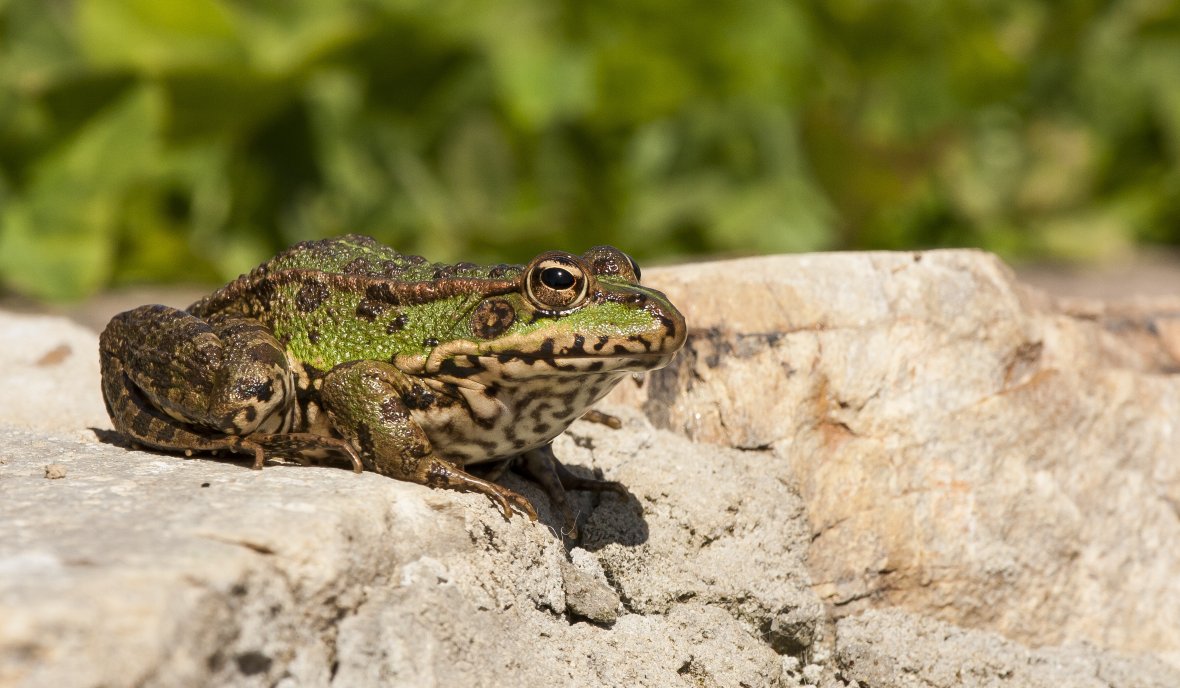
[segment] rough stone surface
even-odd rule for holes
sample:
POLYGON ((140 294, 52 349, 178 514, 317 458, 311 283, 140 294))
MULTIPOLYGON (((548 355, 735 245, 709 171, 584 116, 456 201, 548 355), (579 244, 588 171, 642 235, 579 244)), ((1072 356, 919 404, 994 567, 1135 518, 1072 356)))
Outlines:
POLYGON ((617 592, 611 588, 599 563, 595 558, 584 550, 576 549, 570 552, 572 563, 562 562, 562 574, 567 606, 571 614, 575 617, 604 624, 612 624, 618 617, 620 598, 617 592))
POLYGON ((61 464, 54 463, 44 466, 45 470, 44 477, 48 479, 60 479, 66 477, 66 468, 61 464))
POLYGON ((95 334, 60 319, 0 313, 0 524, 0 686, 377 685, 764 686, 1179 686, 1177 659, 1180 466, 1173 429, 1180 407, 1174 349, 1178 312, 1148 304, 1059 303, 1020 288, 997 260, 974 251, 781 257, 682 267, 644 274, 686 310, 693 330, 685 354, 672 368, 619 391, 606 409, 623 417, 622 430, 580 422, 558 442, 557 452, 577 471, 598 471, 627 485, 629 495, 579 495, 581 541, 563 541, 546 500, 533 484, 505 478, 539 506, 540 521, 504 520, 486 498, 418 487, 341 468, 274 465, 255 473, 245 463, 133 451, 112 442, 99 393, 95 334))
POLYGON ((0 370, 0 424, 7 427, 52 432, 75 439, 93 439, 92 427, 109 428, 110 423, 104 408, 100 391, 94 382, 100 378, 96 336, 92 331, 64 319, 0 312, 0 350, 5 358, 0 370))
POLYGON ((640 405, 655 424, 702 441, 766 452, 768 477, 792 485, 803 497, 810 540, 807 563, 816 591, 836 616, 878 606, 895 606, 1038 645, 1077 641, 1128 652, 1155 651, 1177 660, 1180 653, 1180 550, 1168 544, 1180 541, 1180 381, 1175 334, 1180 326, 1177 298, 1117 305, 1077 301, 1062 304, 1017 285, 1008 269, 992 256, 968 250, 923 253, 837 254, 747 259, 649 271, 644 280, 668 293, 695 329, 686 352, 671 366, 617 392, 613 401, 640 405))
POLYGON ((856 617, 844 618, 837 623, 834 662, 840 676, 851 684, 875 688, 1011 688, 1174 688, 1180 680, 1180 671, 1151 657, 1121 656, 1100 652, 1087 645, 1070 645, 1038 649, 1030 649, 991 632, 965 630, 933 619, 919 617, 896 610, 873 610, 856 617))

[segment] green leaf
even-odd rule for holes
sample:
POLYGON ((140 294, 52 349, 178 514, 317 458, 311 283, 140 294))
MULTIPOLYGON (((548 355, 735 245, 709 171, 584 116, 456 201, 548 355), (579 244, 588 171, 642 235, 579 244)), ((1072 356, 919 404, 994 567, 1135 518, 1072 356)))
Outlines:
POLYGON ((148 74, 158 74, 171 69, 238 61, 246 54, 239 40, 232 16, 218 0, 184 0, 180 2, 161 2, 157 0, 79 0, 76 11, 79 42, 95 65, 110 68, 128 68, 148 74))
POLYGON ((12 197, 0 216, 0 271, 9 287, 38 298, 65 299, 83 296, 104 284, 111 272, 124 190, 151 169, 157 152, 156 141, 161 109, 158 96, 148 89, 138 89, 101 113, 34 167, 27 187, 12 197))

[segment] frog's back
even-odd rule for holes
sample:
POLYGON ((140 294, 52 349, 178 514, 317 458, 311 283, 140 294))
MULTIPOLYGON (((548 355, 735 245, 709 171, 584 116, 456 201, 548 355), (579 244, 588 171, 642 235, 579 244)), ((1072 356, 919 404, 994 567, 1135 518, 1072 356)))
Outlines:
POLYGON ((294 358, 324 370, 342 362, 365 359, 391 360, 395 356, 425 354, 439 342, 452 340, 455 328, 471 305, 488 292, 501 293, 513 287, 512 277, 520 273, 521 266, 430 263, 420 256, 403 254, 366 236, 352 235, 303 243, 294 246, 189 307, 189 312, 203 319, 223 315, 253 318, 265 324, 294 358))
POLYGON ((426 279, 424 267, 430 264, 420 256, 403 254, 366 236, 358 235, 348 235, 341 237, 301 242, 279 253, 243 278, 247 279, 255 275, 272 275, 286 271, 310 271, 333 274, 350 274, 375 277, 396 277, 411 281, 426 279))
POLYGON ((391 279, 406 283, 431 281, 452 277, 501 277, 519 272, 520 266, 501 265, 488 268, 469 263, 448 264, 431 262, 421 256, 402 253, 367 236, 354 234, 335 238, 306 241, 291 247, 260 266, 254 273, 272 274, 288 271, 313 271, 321 273, 348 275, 378 279, 391 279))
POLYGON ((404 254, 367 236, 354 234, 334 238, 304 241, 287 249, 203 299, 191 305, 188 311, 205 318, 218 313, 234 313, 258 317, 278 306, 273 297, 276 286, 286 284, 304 284, 325 277, 346 277, 346 281, 334 280, 335 290, 346 289, 362 290, 376 283, 418 284, 436 282, 450 278, 497 279, 514 277, 522 270, 520 265, 500 265, 483 267, 470 263, 433 263, 418 255, 404 254))

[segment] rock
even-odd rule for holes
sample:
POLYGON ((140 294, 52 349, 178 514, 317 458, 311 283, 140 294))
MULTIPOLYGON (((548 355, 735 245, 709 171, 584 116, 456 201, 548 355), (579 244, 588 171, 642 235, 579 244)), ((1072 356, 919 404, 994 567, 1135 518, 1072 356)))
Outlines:
POLYGON ((829 254, 745 259, 645 271, 645 280, 681 305, 693 330, 686 351, 668 368, 649 375, 642 386, 621 385, 612 401, 640 406, 655 424, 695 439, 764 453, 767 483, 789 484, 802 495, 808 526, 808 570, 816 590, 836 617, 873 607, 894 606, 1036 645, 1084 642, 1106 649, 1180 656, 1180 550, 1165 544, 1180 541, 1180 383, 1172 336, 1179 314, 1166 300, 1123 307, 1060 303, 1016 284, 1010 271, 992 256, 974 251, 935 251, 926 253, 829 254))
POLYGON ((44 466, 44 477, 47 479, 60 479, 66 477, 67 472, 65 465, 54 463, 44 466))
POLYGON ((961 688, 981 686, 1018 686, 1025 688, 1170 688, 1180 685, 1180 670, 1149 657, 1122 656, 1083 645, 1030 649, 993 633, 958 628, 950 624, 916 616, 897 610, 872 610, 858 616, 841 619, 836 626, 835 664, 843 679, 874 688, 961 688))
POLYGON ((562 562, 561 568, 567 607, 572 616, 607 625, 612 624, 618 617, 620 602, 619 594, 611 588, 597 559, 583 549, 575 548, 570 554, 572 563, 562 562))
POLYGON ((76 439, 94 439, 88 427, 110 428, 110 424, 98 386, 99 364, 94 333, 63 318, 11 314, 0 311, 0 349, 6 358, 0 368, 0 423, 11 428, 57 432, 76 439))

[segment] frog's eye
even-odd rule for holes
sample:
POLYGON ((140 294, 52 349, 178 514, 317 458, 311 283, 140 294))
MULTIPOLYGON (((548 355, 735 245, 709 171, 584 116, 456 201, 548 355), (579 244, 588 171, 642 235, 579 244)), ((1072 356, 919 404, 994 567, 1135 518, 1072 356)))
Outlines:
POLYGON ((554 290, 566 290, 571 288, 575 285, 576 281, 573 275, 567 269, 560 267, 548 267, 541 271, 540 276, 540 280, 543 285, 554 290))
POLYGON ((577 260, 567 254, 547 254, 536 259, 527 274, 526 283, 527 296, 541 311, 554 312, 568 311, 580 305, 586 299, 588 292, 588 280, 585 271, 577 260))

